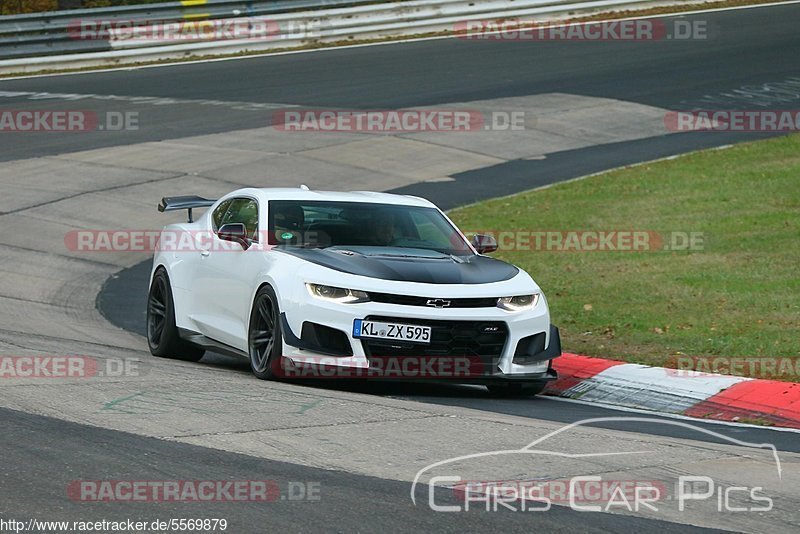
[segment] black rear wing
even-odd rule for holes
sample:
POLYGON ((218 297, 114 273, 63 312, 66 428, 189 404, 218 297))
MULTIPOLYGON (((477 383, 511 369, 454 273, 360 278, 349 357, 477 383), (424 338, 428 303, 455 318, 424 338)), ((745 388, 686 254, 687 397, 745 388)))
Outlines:
POLYGON ((184 209, 188 209, 188 221, 189 223, 193 222, 192 211, 195 208, 202 208, 211 206, 217 201, 197 196, 177 196, 173 197, 163 197, 158 207, 158 211, 161 212, 184 209))

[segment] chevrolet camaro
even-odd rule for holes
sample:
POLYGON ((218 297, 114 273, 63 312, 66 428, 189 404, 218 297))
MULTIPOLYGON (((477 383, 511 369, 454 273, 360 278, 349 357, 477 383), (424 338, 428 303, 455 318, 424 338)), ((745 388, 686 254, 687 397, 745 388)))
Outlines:
POLYGON ((551 361, 561 354, 559 330, 551 324, 547 302, 539 286, 523 269, 485 255, 498 249, 495 238, 481 234, 468 239, 434 203, 418 197, 372 192, 315 192, 304 186, 297 188, 238 189, 215 201, 195 196, 165 197, 159 206, 159 211, 188 210, 188 222, 168 225, 162 230, 152 269, 147 308, 147 339, 152 355, 197 362, 206 350, 247 358, 257 378, 404 378, 482 384, 498 395, 533 395, 556 377, 551 361), (196 220, 192 210, 206 209, 196 220))

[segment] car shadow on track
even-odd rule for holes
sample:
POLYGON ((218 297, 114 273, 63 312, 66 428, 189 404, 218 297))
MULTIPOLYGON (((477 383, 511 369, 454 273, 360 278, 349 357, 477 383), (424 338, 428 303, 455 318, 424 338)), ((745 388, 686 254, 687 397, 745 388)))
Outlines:
MULTIPOLYGON (((493 398, 484 386, 476 385, 441 382, 398 381, 382 380, 352 379, 296 379, 285 382, 322 390, 342 391, 372 395, 393 397, 414 398, 486 399, 493 398)), ((203 358, 198 365, 208 365, 244 374, 250 374, 249 364, 245 360, 209 352, 203 358)), ((530 397, 521 399, 509 399, 516 401, 531 401, 530 397)))

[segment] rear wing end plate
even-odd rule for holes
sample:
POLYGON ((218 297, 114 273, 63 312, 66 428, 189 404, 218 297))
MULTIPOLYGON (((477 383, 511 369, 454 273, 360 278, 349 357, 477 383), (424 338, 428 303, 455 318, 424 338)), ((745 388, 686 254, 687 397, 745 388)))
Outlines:
POLYGON ((188 222, 193 223, 192 209, 197 208, 203 208, 212 206, 217 201, 197 196, 175 196, 173 197, 163 197, 158 206, 158 211, 161 212, 179 210, 184 209, 188 210, 188 222))

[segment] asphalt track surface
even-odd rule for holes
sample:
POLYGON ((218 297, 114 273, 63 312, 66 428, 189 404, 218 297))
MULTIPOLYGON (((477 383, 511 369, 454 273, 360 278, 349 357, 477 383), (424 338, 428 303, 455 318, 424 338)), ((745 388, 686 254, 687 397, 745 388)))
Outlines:
MULTIPOLYGON (((754 107, 751 101, 726 102, 719 96, 743 87, 756 87, 800 76, 800 41, 795 30, 799 7, 779 7, 698 15, 721 31, 705 42, 603 43, 523 43, 438 40, 156 68, 0 81, 0 91, 118 95, 287 104, 344 108, 398 108, 556 92, 613 98, 670 109, 754 107)), ((79 472, 84 479, 267 479, 322 481, 325 491, 319 503, 283 503, 279 506, 204 504, 202 517, 227 516, 237 533, 264 529, 357 531, 422 529, 447 531, 489 529, 530 530, 530 520, 517 514, 437 514, 409 504, 407 483, 313 468, 114 431, 3 409, 0 446, 4 456, 0 504, 3 517, 87 518, 184 517, 198 510, 194 505, 88 505, 67 500, 63 488, 79 472)), ((447 208, 475 200, 523 190, 614 167, 702 148, 767 136, 763 134, 696 134, 658 137, 561 152, 540 161, 518 161, 456 175, 456 182, 413 184, 398 191, 427 196, 447 208)), ((263 127, 270 114, 211 105, 200 108, 188 104, 163 108, 157 117, 163 127, 114 135, 53 133, 24 139, 0 133, 0 161, 46 156, 84 149, 263 127)), ((620 412, 544 399, 529 401, 496 400, 470 388, 393 385, 378 389, 365 385, 367 393, 562 422, 620 412)), ((141 332, 148 267, 146 261, 110 280, 97 300, 109 320, 134 332, 141 332)), ((558 508, 536 517, 536 527, 544 531, 692 531, 689 526, 619 515, 585 514, 558 508)), ((796 434, 707 424, 707 428, 752 441, 774 442, 780 450, 798 452, 796 434)), ((247 373, 246 364, 213 356, 196 365, 225 366, 232 373, 247 373)), ((652 427, 637 427, 638 432, 697 439, 675 430, 652 427)), ((43 100, 35 105, 48 109, 75 109, 77 105, 59 100, 43 100)), ((2 109, 30 107, 30 100, 6 96, 2 100, 2 109)), ((791 108, 785 101, 765 99, 758 104, 766 109, 791 108)), ((91 103, 100 112, 105 104, 91 103)))
MULTIPOLYGON (((754 99, 744 97, 739 103, 715 102, 712 98, 745 87, 780 82, 798 75, 800 44, 796 35, 797 5, 696 14, 686 19, 707 21, 709 39, 691 41, 607 42, 555 42, 435 40, 350 48, 143 69, 0 81, 0 91, 112 95, 234 102, 277 103, 336 108, 389 109, 557 92, 612 98, 670 109, 751 108, 754 99)), ((142 111, 142 125, 153 115, 161 127, 114 133, 96 132, 86 134, 52 133, 46 136, 30 136, 23 145, 11 134, 0 134, 0 159, 15 159, 99 147, 267 126, 270 112, 235 109, 231 106, 209 105, 198 108, 187 104, 142 111)), ((631 160, 643 161, 665 150, 653 146, 629 148, 631 160)), ((80 100, 72 102, 41 100, 36 103, 46 109, 80 109, 80 100)), ((721 144, 753 137, 744 134, 712 136, 704 134, 705 144, 721 144)), ((3 97, 0 102, 3 108, 30 107, 29 100, 3 97)), ((756 103, 756 106, 782 108, 778 101, 756 103)), ((104 103, 91 102, 92 108, 101 112, 104 103)), ((109 108, 119 109, 119 102, 107 101, 109 108)), ((594 159, 574 153, 571 159, 594 159)))
MULTIPOLYGON (((448 514, 433 512, 425 506, 414 506, 409 498, 407 483, 300 466, 101 429, 7 410, 0 410, 3 421, 3 518, 38 517, 46 510, 48 521, 73 520, 76 516, 87 518, 86 507, 92 506, 91 514, 110 521, 170 519, 191 517, 226 518, 229 523, 228 532, 303 531, 369 532, 378 529, 394 532, 435 529, 442 532, 487 531, 516 531, 532 525, 522 512, 495 513, 479 509, 468 513, 448 514), (170 480, 269 480, 277 483, 282 495, 266 502, 238 503, 89 503, 73 501, 64 495, 64 488, 73 480, 70 475, 74 471, 88 474, 85 480, 162 480, 167 473, 170 480), (289 482, 308 481, 319 485, 319 500, 294 500, 290 498, 289 482)), ((587 514, 555 506, 549 512, 537 514, 535 528, 547 532, 581 532, 587 529, 587 514)), ((661 521, 627 517, 623 527, 633 532, 714 532, 710 530, 661 521)), ((623 525, 618 515, 591 514, 591 532, 620 532, 623 525)), ((452 492, 442 489, 435 498, 440 505, 452 505, 458 503, 452 492)))

